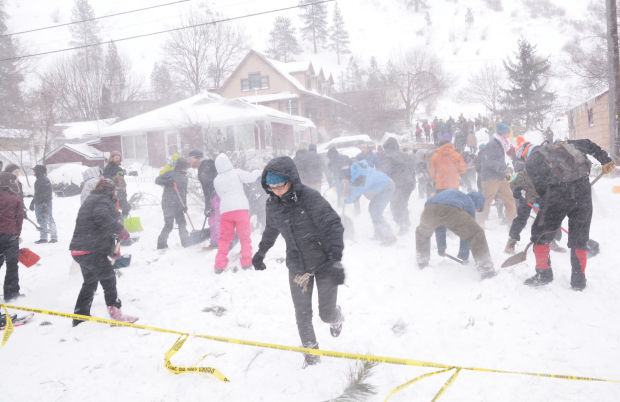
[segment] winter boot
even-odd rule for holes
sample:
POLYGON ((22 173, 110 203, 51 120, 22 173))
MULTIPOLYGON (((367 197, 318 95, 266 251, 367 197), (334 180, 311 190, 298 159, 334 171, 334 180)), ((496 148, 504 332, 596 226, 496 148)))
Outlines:
POLYGON ((115 306, 108 306, 109 315, 113 320, 132 323, 136 322, 138 319, 138 317, 129 316, 122 313, 121 309, 115 306))
POLYGON ((572 289, 576 290, 581 291, 585 289, 587 281, 585 275, 585 270, 587 262, 587 251, 583 249, 571 249, 571 266, 572 270, 571 275, 571 285, 572 289))
MULTIPOLYGON (((309 366, 314 365, 320 363, 320 356, 316 355, 308 354, 304 353, 304 363, 302 367, 304 369, 308 367, 309 366)), ((317 343, 308 346, 304 346, 305 348, 314 349, 318 349, 318 344, 317 343)))
POLYGON ((509 237, 507 244, 506 244, 504 252, 508 254, 514 254, 515 252, 515 248, 517 241, 516 239, 510 238, 509 237))
POLYGON ((41 239, 34 242, 36 244, 48 243, 47 239, 41 239))
POLYGON ((525 285, 536 287, 545 285, 549 283, 553 280, 553 273, 551 268, 544 269, 536 268, 536 274, 530 278, 526 279, 524 282, 525 285))
POLYGON ((494 268, 492 262, 488 261, 486 261, 478 264, 477 268, 480 274, 482 280, 488 279, 494 277, 497 273, 497 272, 494 268))
MULTIPOLYGON (((0 327, 3 328, 6 326, 6 314, 1 314, 0 312, 0 327)), ((17 318, 17 314, 14 314, 10 315, 12 321, 13 321, 17 318)))
POLYGON ((330 334, 334 337, 338 337, 340 334, 342 330, 342 324, 344 320, 344 317, 341 311, 341 310, 340 306, 336 306, 336 307, 338 314, 338 320, 335 322, 330 324, 330 334))

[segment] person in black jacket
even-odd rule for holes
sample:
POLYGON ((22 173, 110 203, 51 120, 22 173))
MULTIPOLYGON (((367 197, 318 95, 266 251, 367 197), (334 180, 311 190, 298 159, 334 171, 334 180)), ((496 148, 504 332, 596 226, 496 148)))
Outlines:
POLYGON ((536 260, 536 274, 525 281, 525 285, 536 286, 545 285, 553 280, 553 274, 550 264, 549 249, 552 241, 564 218, 568 217, 569 232, 568 237, 568 246, 571 250, 571 287, 575 290, 583 290, 586 286, 585 272, 587 259, 587 245, 592 214, 592 203, 591 186, 589 182, 590 163, 585 154, 591 155, 601 163, 603 173, 611 173, 616 166, 606 152, 593 142, 587 139, 582 139, 543 145, 534 148, 526 162, 526 170, 529 177, 541 199, 541 205, 531 230, 531 239, 536 260))
MULTIPOLYGON (((115 183, 108 179, 101 179, 80 208, 77 215, 75 228, 70 245, 71 254, 76 262, 80 265, 83 277, 83 283, 74 308, 75 314, 90 315, 90 310, 98 283, 102 285, 105 301, 111 318, 118 321, 135 322, 138 318, 124 315, 121 310, 121 302, 118 296, 116 286, 116 277, 109 256, 114 254, 116 245, 116 236, 122 233, 128 236, 128 234, 119 220, 120 216, 116 207, 115 183)), ((73 319, 73 327, 84 321, 73 319)))
POLYGON ((19 189, 17 177, 11 173, 3 172, 0 175, 0 269, 6 260, 6 273, 3 287, 4 293, 4 301, 8 302, 18 297, 20 288, 19 284, 18 265, 19 243, 19 237, 21 233, 24 214, 23 203, 19 193, 19 189))
MULTIPOLYGON (((277 157, 269 162, 263 171, 261 181, 263 188, 269 195, 266 206, 266 225, 258 250, 251 261, 256 270, 265 270, 264 256, 273 245, 278 235, 282 235, 286 243, 286 264, 289 270, 289 283, 296 315, 297 326, 303 347, 319 349, 312 323, 312 297, 314 282, 316 281, 319 303, 319 316, 325 322, 329 323, 332 336, 337 337, 341 332, 343 317, 340 308, 337 304, 337 287, 344 282, 344 270, 340 262, 344 248, 343 235, 344 230, 339 216, 319 192, 301 183, 294 161, 288 157, 277 157)), ((318 364, 319 357, 305 353, 305 365, 318 364)))
POLYGON ((183 158, 179 158, 176 163, 174 170, 166 172, 156 178, 156 184, 164 186, 164 190, 162 196, 162 206, 164 217, 164 225, 157 241, 157 249, 164 249, 168 247, 167 243, 168 237, 173 228, 174 221, 176 220, 179 230, 179 236, 183 247, 188 246, 188 235, 184 213, 187 211, 187 201, 186 203, 188 181, 187 176, 187 171, 189 167, 189 163, 183 158))
POLYGON ((34 242, 38 244, 48 242, 47 238, 48 232, 50 235, 49 243, 57 243, 57 232, 55 222, 52 213, 52 186, 47 174, 47 168, 43 165, 36 165, 33 169, 35 173, 36 180, 34 184, 34 197, 30 205, 30 210, 35 211, 35 215, 38 223, 42 230, 39 231, 40 239, 34 242))
POLYGON ((197 176, 202 188, 205 202, 204 213, 205 217, 209 218, 210 234, 210 244, 207 248, 217 248, 219 228, 212 228, 212 222, 216 220, 211 218, 211 214, 213 211, 213 199, 216 195, 213 182, 217 175, 217 171, 213 160, 205 158, 203 152, 196 150, 192 150, 189 154, 188 161, 191 167, 197 169, 197 176))
POLYGON ((113 180, 116 186, 116 193, 119 200, 119 204, 122 212, 122 217, 126 218, 129 214, 131 207, 127 199, 126 180, 125 182, 126 171, 120 166, 121 162, 121 153, 118 151, 111 151, 109 161, 103 171, 103 177, 113 180))
POLYGON ((408 204, 410 196, 416 185, 414 159, 400 150, 397 140, 393 138, 388 138, 383 146, 385 152, 381 161, 381 170, 389 176, 394 182, 396 187, 390 203, 391 211, 395 222, 400 226, 399 235, 405 234, 409 231, 410 223, 408 204))

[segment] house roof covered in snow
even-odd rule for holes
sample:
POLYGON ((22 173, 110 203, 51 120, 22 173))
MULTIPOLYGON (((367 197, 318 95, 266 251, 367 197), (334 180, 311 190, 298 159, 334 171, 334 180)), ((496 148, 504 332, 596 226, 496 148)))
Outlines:
POLYGON ((315 127, 312 121, 303 117, 290 115, 259 105, 255 105, 239 99, 227 99, 213 93, 205 92, 186 99, 113 124, 101 130, 101 136, 111 136, 123 134, 141 133, 151 131, 171 130, 198 125, 205 127, 241 124, 249 124, 262 120, 306 127, 315 127))
POLYGON ((260 95, 255 95, 239 97, 238 99, 241 99, 250 103, 262 103, 283 100, 295 99, 299 98, 299 95, 289 92, 281 92, 277 93, 260 95))
POLYGON ((58 123, 54 126, 62 129, 63 136, 68 139, 77 139, 87 137, 85 136, 99 135, 101 129, 113 124, 118 118, 110 118, 106 119, 87 121, 72 122, 58 123))
POLYGON ((79 144, 66 143, 49 153, 45 158, 49 158, 58 152, 63 149, 67 149, 80 155, 87 159, 91 160, 95 160, 104 159, 105 156, 103 152, 95 148, 87 143, 77 143, 79 144))

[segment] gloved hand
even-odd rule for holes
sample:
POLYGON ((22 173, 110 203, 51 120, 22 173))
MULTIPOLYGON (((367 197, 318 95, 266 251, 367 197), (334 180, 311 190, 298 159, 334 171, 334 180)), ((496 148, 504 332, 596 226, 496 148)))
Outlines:
POLYGON ((187 213, 188 209, 187 206, 184 206, 183 208, 183 212, 186 213, 187 213))
POLYGON ((345 278, 345 273, 343 265, 340 261, 331 261, 329 265, 326 267, 332 279, 332 283, 336 285, 340 285, 344 284, 345 278))
POLYGON ((205 217, 209 217, 212 211, 212 208, 209 206, 205 206, 204 213, 205 217))
POLYGON ((266 266, 263 261, 264 259, 264 255, 258 252, 253 256, 252 261, 252 265, 254 266, 255 270, 265 270, 266 266))
POLYGON ((615 169, 616 165, 614 161, 610 161, 602 166, 602 169, 603 173, 608 174, 612 172, 615 169))

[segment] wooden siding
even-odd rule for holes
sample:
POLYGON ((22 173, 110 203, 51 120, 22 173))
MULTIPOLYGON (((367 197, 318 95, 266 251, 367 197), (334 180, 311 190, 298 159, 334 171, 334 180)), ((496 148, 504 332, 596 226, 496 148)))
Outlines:
POLYGON ((569 139, 589 139, 595 142, 609 153, 610 151, 609 114, 608 91, 597 97, 592 101, 580 105, 574 108, 569 111, 569 139), (592 124, 589 123, 588 114, 588 108, 592 108, 592 124))
POLYGON ((95 166, 104 167, 104 159, 90 160, 86 158, 80 154, 75 152, 67 148, 63 148, 44 160, 45 165, 57 164, 70 163, 81 163, 82 165, 91 167, 95 166))

